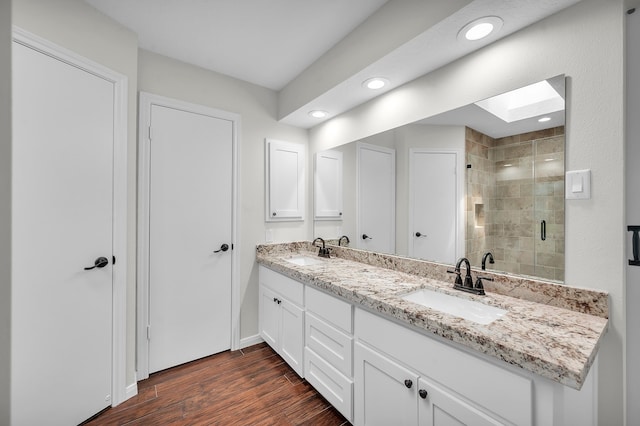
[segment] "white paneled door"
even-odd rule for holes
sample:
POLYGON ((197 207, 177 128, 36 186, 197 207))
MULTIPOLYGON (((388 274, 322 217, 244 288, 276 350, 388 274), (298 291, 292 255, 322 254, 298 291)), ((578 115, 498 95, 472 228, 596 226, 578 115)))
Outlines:
POLYGON ((395 210, 396 206, 395 193, 396 178, 395 165, 395 150, 389 148, 360 143, 357 146, 357 235, 357 248, 386 253, 395 253, 395 210))
MULTIPOLYGON (((638 140, 638 135, 640 131, 640 123, 637 118, 640 114, 640 51, 640 8, 634 12, 626 14, 626 34, 627 50, 626 73, 628 77, 626 94, 627 98, 626 127, 626 161, 625 175, 627 186, 625 196, 627 226, 640 226, 640 195, 637 189, 637 184, 640 180, 640 144, 638 140)), ((640 303, 640 266, 630 265, 627 259, 634 260, 633 239, 633 232, 628 232, 627 236, 626 265, 626 320, 628 325, 626 329, 626 355, 628 360, 626 368, 627 398, 627 424, 632 425, 640 424, 640 390, 640 366, 637 361, 640 357, 640 311, 638 307, 640 303)))
POLYGON ((12 289, 12 425, 70 425, 79 423, 112 403, 112 339, 114 268, 113 232, 114 188, 115 93, 114 83, 15 41, 13 45, 13 102, 12 289))
POLYGON ((456 246, 458 239, 457 223, 458 225, 457 154, 453 152, 440 152, 432 151, 410 150, 410 256, 443 263, 452 264, 456 262, 456 246))
POLYGON ((229 349, 231 345, 231 288, 233 121, 179 108, 152 104, 150 111, 149 166, 149 295, 148 352, 149 372, 157 371, 229 349))

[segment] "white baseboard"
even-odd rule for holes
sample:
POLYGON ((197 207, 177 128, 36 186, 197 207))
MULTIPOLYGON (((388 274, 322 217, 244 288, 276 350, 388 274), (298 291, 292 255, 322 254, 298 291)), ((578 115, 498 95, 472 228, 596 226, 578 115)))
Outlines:
POLYGON ((137 381, 134 381, 134 382, 127 386, 125 390, 125 401, 137 395, 138 394, 137 381))
POLYGON ((240 341, 240 346, 239 348, 241 349, 257 344, 264 342, 264 341, 260 335, 249 336, 251 337, 242 338, 240 341))

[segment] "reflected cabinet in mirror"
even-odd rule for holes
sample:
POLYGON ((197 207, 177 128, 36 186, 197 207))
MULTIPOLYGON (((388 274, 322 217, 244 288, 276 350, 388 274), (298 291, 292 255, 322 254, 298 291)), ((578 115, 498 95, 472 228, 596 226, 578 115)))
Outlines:
POLYGON ((338 220, 319 220, 314 223, 314 236, 332 240, 346 234, 352 247, 452 264, 460 257, 468 257, 474 267, 559 281, 564 281, 565 77, 561 75, 528 86, 351 143, 330 149, 342 154, 342 214, 338 220))

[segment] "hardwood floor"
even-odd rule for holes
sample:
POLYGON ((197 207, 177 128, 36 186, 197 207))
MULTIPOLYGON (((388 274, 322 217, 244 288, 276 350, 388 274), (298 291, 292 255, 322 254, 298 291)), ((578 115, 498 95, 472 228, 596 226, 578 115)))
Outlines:
POLYGON ((114 408, 109 408, 83 424, 92 426, 103 425, 259 425, 299 425, 328 426, 349 425, 342 415, 317 393, 306 381, 301 379, 265 342, 242 350, 222 353, 153 374, 148 379, 138 383, 138 395, 114 408))

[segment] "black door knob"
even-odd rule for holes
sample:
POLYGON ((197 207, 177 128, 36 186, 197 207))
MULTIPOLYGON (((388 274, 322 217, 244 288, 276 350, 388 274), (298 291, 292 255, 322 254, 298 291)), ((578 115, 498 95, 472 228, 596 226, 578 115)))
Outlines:
POLYGON ((404 383, 407 388, 411 388, 413 383, 411 382, 413 381, 408 379, 404 381, 404 383))
POLYGON ((228 244, 225 243, 221 245, 220 249, 214 251, 214 253, 218 253, 222 251, 222 252, 226 252, 229 248, 228 244))
POLYGON ((419 391, 419 395, 422 399, 426 399, 426 398, 428 394, 428 392, 424 389, 420 389, 419 391))
POLYGON ((105 257, 100 257, 96 259, 94 263, 94 266, 90 267, 85 267, 84 270, 91 270, 95 268, 102 268, 108 265, 108 259, 105 257))
POLYGON ((417 237, 426 237, 426 235, 419 233, 421 232, 416 232, 415 235, 417 237))
POLYGON ((362 239, 364 240, 369 239, 373 239, 370 237, 366 234, 362 234, 362 239))

